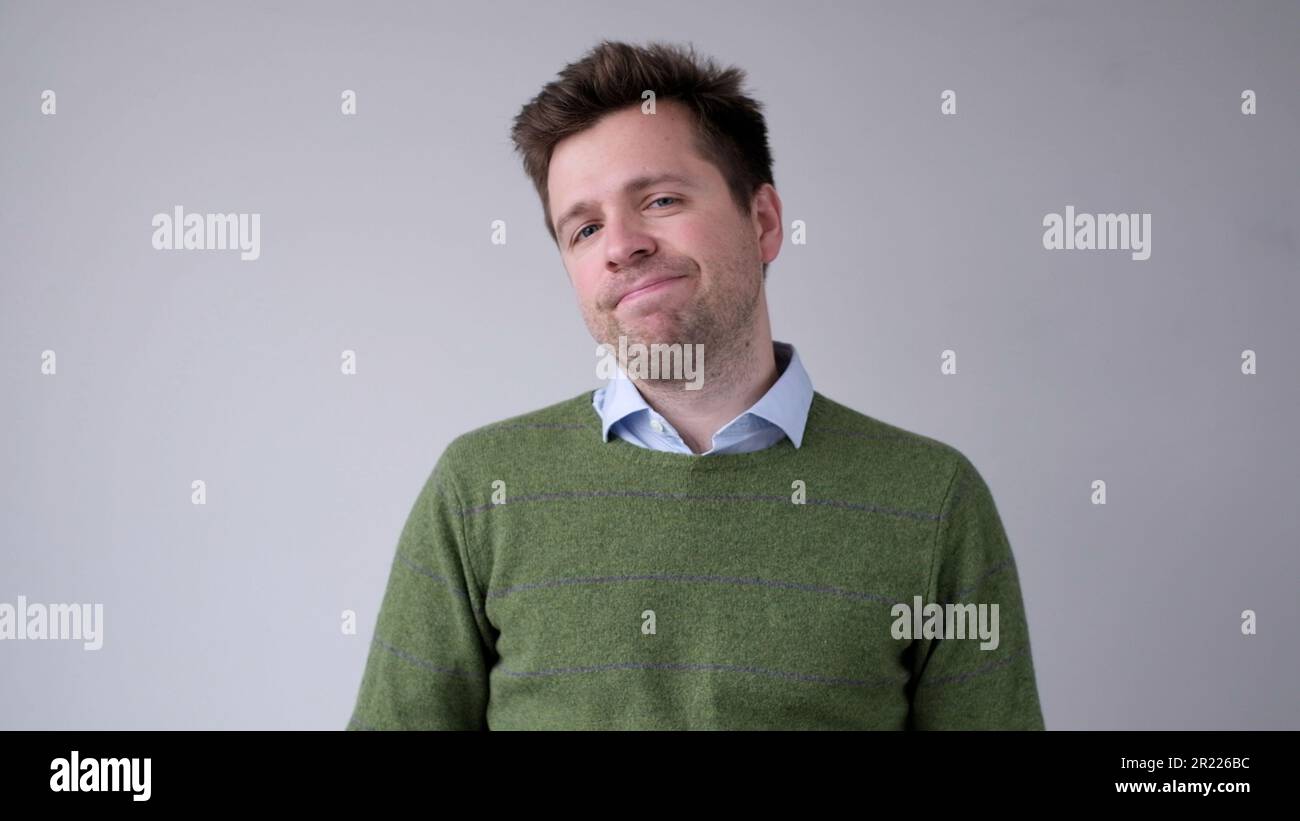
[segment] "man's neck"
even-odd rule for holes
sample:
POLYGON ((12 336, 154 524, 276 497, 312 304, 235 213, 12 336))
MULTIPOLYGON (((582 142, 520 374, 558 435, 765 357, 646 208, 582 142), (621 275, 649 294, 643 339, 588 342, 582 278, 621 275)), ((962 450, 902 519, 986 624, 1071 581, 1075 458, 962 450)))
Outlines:
POLYGON ((683 390, 684 382, 646 380, 633 380, 648 405, 669 421, 693 453, 703 453, 711 448, 714 434, 763 397, 779 377, 770 330, 765 324, 739 348, 711 361, 708 356, 713 351, 705 351, 705 376, 699 390, 683 390))

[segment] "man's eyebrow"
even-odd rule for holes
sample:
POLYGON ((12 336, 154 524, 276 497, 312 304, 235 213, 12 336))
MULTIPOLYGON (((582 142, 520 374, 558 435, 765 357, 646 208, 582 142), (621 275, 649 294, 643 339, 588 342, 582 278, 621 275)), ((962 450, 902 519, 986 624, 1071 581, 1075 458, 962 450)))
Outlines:
MULTIPOLYGON (((643 175, 630 180, 623 186, 623 193, 630 194, 640 190, 665 183, 674 183, 687 188, 694 188, 696 184, 691 180, 676 173, 664 173, 655 175, 643 175)), ((594 207, 594 203, 587 201, 580 201, 569 208, 562 216, 555 226, 557 235, 561 234, 565 224, 582 213, 594 207)))

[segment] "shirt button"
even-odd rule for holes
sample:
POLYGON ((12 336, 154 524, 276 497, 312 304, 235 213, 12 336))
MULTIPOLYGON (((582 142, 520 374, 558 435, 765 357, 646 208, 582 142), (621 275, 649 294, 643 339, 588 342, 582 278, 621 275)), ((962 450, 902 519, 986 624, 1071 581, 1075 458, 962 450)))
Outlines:
POLYGON ((656 419, 652 419, 650 423, 652 429, 658 432, 662 433, 664 429, 663 425, 656 419))

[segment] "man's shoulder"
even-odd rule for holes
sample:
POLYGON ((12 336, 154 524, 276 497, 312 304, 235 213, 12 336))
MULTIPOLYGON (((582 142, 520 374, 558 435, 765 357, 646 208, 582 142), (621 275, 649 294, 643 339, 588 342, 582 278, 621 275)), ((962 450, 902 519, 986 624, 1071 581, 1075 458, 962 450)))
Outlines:
POLYGON ((498 459, 508 458, 517 463, 544 459, 547 451, 571 446, 573 437, 599 430, 592 402, 593 389, 589 389, 539 408, 489 422, 461 433, 453 438, 444 451, 440 461, 452 467, 463 468, 496 463, 498 459))
POLYGON ((820 392, 815 392, 805 434, 805 441, 811 436, 817 436, 838 459, 861 460, 897 477, 910 476, 946 483, 962 468, 975 469, 961 449, 945 441, 880 419, 835 400, 820 392))

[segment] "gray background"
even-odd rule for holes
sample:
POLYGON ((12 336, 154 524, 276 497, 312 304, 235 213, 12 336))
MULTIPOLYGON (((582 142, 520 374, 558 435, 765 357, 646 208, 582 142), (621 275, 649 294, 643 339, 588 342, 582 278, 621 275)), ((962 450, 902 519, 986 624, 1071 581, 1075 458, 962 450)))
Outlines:
POLYGON ((0 642, 0 728, 343 728, 351 712, 398 533, 439 452, 458 433, 596 388, 594 349, 533 191, 508 143, 509 120, 541 86, 600 39, 688 41, 720 62, 741 66, 767 112, 788 238, 767 282, 775 338, 794 342, 820 392, 884 421, 948 442, 967 454, 991 485, 1018 561, 1048 728, 1300 728, 1298 612, 1297 260, 1300 3, 731 3, 223 4, 4 2, 0 16, 0 601, 104 603, 104 649, 90 653, 71 641, 0 642), (231 251, 153 251, 151 216, 179 204, 188 210, 262 213, 262 259, 244 263, 231 251), (1152 256, 1043 250, 1041 218, 1070 204, 1082 212, 1152 212, 1152 256), (958 116, 939 115, 940 91, 957 91, 958 116), (359 375, 339 374, 341 350, 357 350, 359 375), (957 350, 958 375, 940 376, 939 353, 957 350), (1259 635, 1241 636, 1239 613, 1257 611, 1259 635), (358 115, 340 115, 340 92, 358 91, 358 115), (57 351, 58 376, 40 374, 40 351, 57 351), (808 223, 808 245, 788 244, 793 219, 808 223), (1258 92, 1259 114, 1239 113, 1243 88, 1258 92), (189 503, 193 478, 208 482, 207 506, 189 503), (1259 374, 1239 373, 1244 348, 1258 352, 1259 374), (1089 503, 1094 478, 1107 480, 1108 505, 1089 503), (58 92, 58 114, 39 114, 44 88, 58 92), (340 633, 341 610, 358 611, 357 635, 340 633), (509 245, 490 244, 494 219, 508 222, 509 245))

